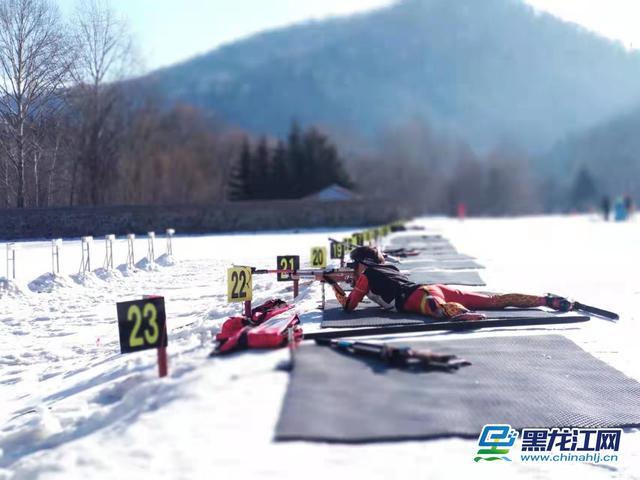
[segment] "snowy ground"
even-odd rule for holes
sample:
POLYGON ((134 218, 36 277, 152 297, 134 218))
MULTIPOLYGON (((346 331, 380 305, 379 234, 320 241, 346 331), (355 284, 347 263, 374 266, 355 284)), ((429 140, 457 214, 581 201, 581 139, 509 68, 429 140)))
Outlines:
MULTIPOLYGON (((24 242, 17 254, 18 279, 0 292, 0 478, 252 478, 396 478, 463 478, 468 475, 498 478, 557 478, 562 474, 586 478, 640 478, 640 431, 630 431, 623 436, 619 463, 615 466, 580 464, 476 464, 472 460, 477 448, 474 441, 456 439, 352 446, 271 442, 289 376, 274 368, 288 356, 286 351, 250 353, 214 360, 208 358, 212 328, 240 308, 226 303, 225 269, 233 263, 273 266, 277 254, 299 254, 305 261, 310 247, 325 244, 327 236, 345 232, 312 231, 303 233, 255 234, 179 237, 173 240, 176 264, 132 272, 96 272, 84 277, 71 277, 80 264, 80 243, 65 242, 61 256, 63 277, 41 277, 51 266, 49 242, 24 242), (157 379, 154 351, 119 355, 115 302, 138 298, 144 294, 160 294, 166 298, 169 330, 170 378, 157 379)), ((423 219, 419 222, 447 236, 461 252, 474 255, 488 268, 481 273, 492 291, 557 292, 621 313, 618 324, 596 319, 586 324, 552 327, 527 333, 545 333, 558 329, 591 353, 640 381, 640 368, 636 343, 639 336, 637 269, 640 264, 640 224, 607 224, 591 217, 544 217, 520 219, 455 221, 444 219, 423 219)), ((320 288, 314 285, 302 287, 299 305, 307 330, 318 327, 320 288)), ((287 285, 262 277, 256 280, 254 295, 257 301, 275 296, 291 299, 287 285)), ((92 259, 93 267, 102 265, 104 245, 96 242, 92 259)), ((116 265, 125 261, 127 245, 121 240, 115 248, 116 265)), ((146 242, 137 240, 137 258, 145 257, 146 242)), ((474 335, 510 335, 509 331, 474 333, 474 335)), ((156 252, 163 250, 162 240, 157 239, 156 252)))

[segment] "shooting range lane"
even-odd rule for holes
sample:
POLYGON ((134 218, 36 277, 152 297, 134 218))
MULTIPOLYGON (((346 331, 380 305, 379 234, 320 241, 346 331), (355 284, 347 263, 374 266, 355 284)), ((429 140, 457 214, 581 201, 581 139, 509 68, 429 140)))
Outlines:
POLYGON ((459 270, 482 269, 485 267, 472 260, 449 260, 428 259, 424 260, 417 260, 409 261, 403 260, 396 265, 402 270, 407 270, 411 269, 420 270, 459 270))
MULTIPOLYGON (((454 252, 453 246, 440 235, 415 234, 403 235, 390 237, 388 249, 403 248, 402 241, 410 241, 412 245, 411 249, 418 247, 419 255, 406 257, 397 265, 400 270, 407 273, 409 278, 414 282, 420 284, 438 284, 468 286, 485 286, 486 284, 474 268, 484 268, 466 256, 455 252, 446 260, 426 257, 433 252, 429 249, 432 244, 442 245, 445 241, 454 252)), ((376 306, 367 308, 363 305, 354 312, 345 312, 336 301, 330 300, 325 306, 321 328, 346 328, 391 326, 398 325, 418 325, 434 321, 419 315, 384 310, 376 306)), ((532 318, 547 317, 553 314, 540 310, 528 310, 524 315, 522 311, 506 312, 492 312, 489 318, 504 318, 516 316, 521 318, 530 314, 532 318)))
MULTIPOLYGON (((371 303, 367 306, 361 306, 353 312, 345 312, 338 302, 330 299, 325 306, 321 328, 344 328, 375 327, 409 325, 424 325, 443 321, 416 314, 405 312, 401 313, 385 310, 371 303)), ((585 316, 574 313, 561 313, 540 309, 508 309, 504 310, 495 310, 481 311, 490 319, 507 319, 511 318, 526 319, 545 319, 554 320, 569 319, 585 316)), ((483 323, 481 321, 477 321, 473 324, 483 323)))
POLYGON ((391 368, 374 359, 350 356, 326 347, 308 343, 299 348, 277 427, 275 439, 349 443, 427 439, 456 436, 476 439, 483 425, 499 421, 518 429, 534 426, 538 428, 562 427, 603 428, 640 426, 640 383, 594 357, 563 336, 555 335, 472 338, 444 342, 406 340, 396 345, 453 354, 470 361, 472 365, 451 373, 435 371, 417 372, 391 368))
MULTIPOLYGON (((408 272, 408 276, 411 281, 418 284, 438 284, 449 285, 472 286, 485 286, 486 284, 476 271, 435 271, 413 270, 408 272)), ((404 271, 402 267, 400 271, 404 271)))

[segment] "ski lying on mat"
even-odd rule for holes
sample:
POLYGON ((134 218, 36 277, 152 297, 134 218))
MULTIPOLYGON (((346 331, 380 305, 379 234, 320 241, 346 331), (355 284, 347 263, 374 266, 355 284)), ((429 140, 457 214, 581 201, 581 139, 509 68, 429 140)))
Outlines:
POLYGON ((573 305, 572 311, 581 311, 613 320, 618 320, 619 316, 617 313, 609 311, 588 305, 578 302, 574 302, 573 305))
POLYGON ((588 315, 565 315, 561 316, 536 317, 516 317, 470 321, 440 321, 416 325, 406 325, 364 328, 327 330, 304 334, 304 339, 314 339, 341 338, 375 335, 403 333, 446 330, 469 330, 486 328, 562 324, 585 322, 591 319, 588 315))

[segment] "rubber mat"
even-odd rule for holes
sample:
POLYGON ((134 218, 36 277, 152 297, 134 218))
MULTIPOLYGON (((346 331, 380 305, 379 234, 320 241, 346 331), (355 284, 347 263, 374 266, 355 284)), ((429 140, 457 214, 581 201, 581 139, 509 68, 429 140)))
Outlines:
POLYGON ((586 352, 565 337, 554 335, 462 339, 440 342, 418 341, 404 342, 397 345, 454 354, 473 363, 454 373, 438 372, 415 372, 388 368, 377 360, 351 356, 310 343, 302 345, 296 352, 295 362, 276 429, 276 440, 299 440, 348 443, 395 441, 457 437, 476 439, 485 424, 509 424, 516 429, 561 427, 592 428, 640 427, 640 384, 586 352))
MULTIPOLYGON (((485 286, 485 283, 476 271, 406 271, 407 275, 411 281, 422 285, 429 284, 460 285, 463 286, 485 286)), ((400 271, 404 271, 402 267, 400 271)))
POLYGON ((401 246, 405 245, 409 243, 420 243, 418 242, 426 243, 434 243, 449 242, 448 239, 440 235, 418 234, 420 235, 413 234, 409 235, 400 235, 394 236, 389 239, 389 244, 396 246, 401 246))
MULTIPOLYGON (((399 325, 419 325, 436 321, 435 319, 412 313, 385 310, 371 302, 359 306, 355 311, 347 312, 342 308, 336 300, 326 301, 321 328, 348 328, 394 326, 399 325)), ((490 319, 515 318, 554 318, 562 316, 576 316, 576 313, 558 313, 541 309, 507 309, 503 310, 481 311, 490 319)))
POLYGON ((399 260, 416 261, 422 261, 426 260, 439 261, 447 261, 451 260, 455 261, 474 260, 476 259, 474 257, 456 252, 451 252, 445 251, 441 252, 437 251, 427 252, 422 251, 419 255, 402 258, 399 260))
POLYGON ((472 260, 442 260, 433 259, 429 260, 418 260, 412 261, 404 260, 400 263, 396 265, 401 269, 413 270, 416 269, 425 270, 429 269, 442 270, 456 270, 479 269, 485 268, 483 266, 472 260))

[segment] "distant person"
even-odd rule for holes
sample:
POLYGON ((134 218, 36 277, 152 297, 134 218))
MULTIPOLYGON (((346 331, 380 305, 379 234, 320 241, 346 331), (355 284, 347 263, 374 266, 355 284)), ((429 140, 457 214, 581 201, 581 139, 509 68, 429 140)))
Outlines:
POLYGON ((458 219, 463 220, 465 219, 467 210, 466 205, 464 202, 459 202, 457 206, 457 215, 458 219))
POLYGON ((625 195, 624 200, 624 205, 626 212, 626 216, 628 220, 633 215, 634 209, 634 203, 632 197, 629 195, 625 195))
POLYGON ((395 265, 385 263, 384 258, 378 249, 364 246, 354 249, 351 253, 351 259, 356 262, 354 282, 354 288, 349 295, 332 279, 319 275, 318 279, 323 280, 331 284, 337 299, 346 311, 353 311, 366 296, 385 309, 395 309, 400 312, 416 313, 431 317, 453 320, 480 320, 487 317, 483 315, 472 310, 502 309, 508 307, 527 308, 545 306, 561 311, 570 311, 574 304, 562 297, 549 295, 543 296, 528 295, 511 293, 491 295, 461 291, 442 285, 421 285, 411 282, 406 275, 402 274, 395 265))
POLYGON ((602 207, 602 211, 604 218, 605 221, 609 221, 610 214, 611 210, 611 198, 607 195, 605 195, 602 200, 601 207, 602 207))
POLYGON ((625 221, 627 218, 627 212, 624 201, 622 197, 617 197, 615 202, 614 209, 614 217, 615 221, 625 221))

